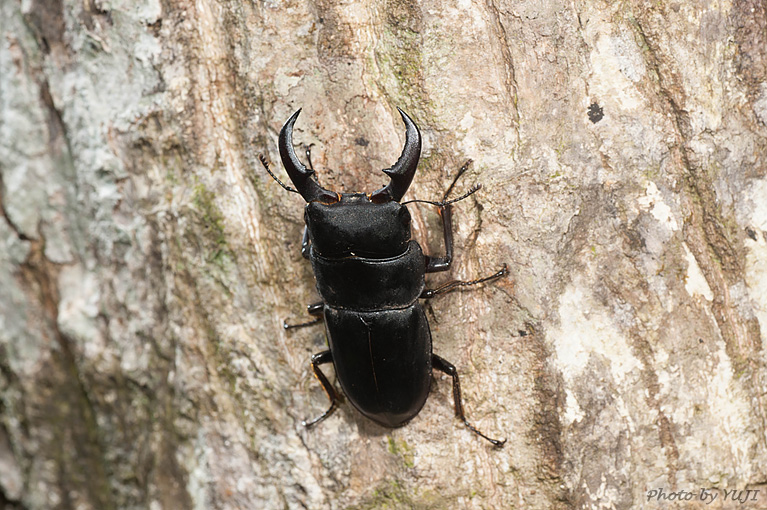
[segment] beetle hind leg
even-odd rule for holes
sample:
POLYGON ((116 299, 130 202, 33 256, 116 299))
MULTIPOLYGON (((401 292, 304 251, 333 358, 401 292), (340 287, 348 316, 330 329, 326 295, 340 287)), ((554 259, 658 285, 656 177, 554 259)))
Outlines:
POLYGON ((337 407, 339 399, 335 390, 330 382, 318 366, 329 363, 333 361, 331 350, 326 350, 312 356, 311 364, 314 374, 320 382, 330 401, 330 405, 328 409, 319 416, 309 421, 305 420, 301 424, 307 428, 312 427, 329 416, 337 407))
POLYGON ((497 447, 502 447, 505 443, 507 439, 499 440, 488 437, 477 429, 466 419, 462 403, 460 385, 457 369, 448 361, 435 354, 432 354, 432 366, 452 377, 452 385, 454 401, 455 413, 471 431, 488 441, 497 447))

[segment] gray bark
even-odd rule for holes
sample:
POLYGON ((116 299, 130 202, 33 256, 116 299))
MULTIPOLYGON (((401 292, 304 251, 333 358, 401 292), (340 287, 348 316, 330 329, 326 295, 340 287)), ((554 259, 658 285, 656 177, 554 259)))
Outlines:
MULTIPOLYGON (((668 503, 647 501, 647 490, 718 490, 720 508, 743 508, 724 498, 724 489, 760 489, 754 508, 767 507, 767 412, 765 336, 767 325, 767 6, 763 0, 720 2, 479 1, 385 0, 303 2, 2 0, 0 8, 0 505, 4 509, 68 509, 659 508, 668 503), (275 136, 292 111, 304 107, 295 132, 296 147, 313 145, 313 161, 324 186, 341 191, 374 190, 401 150, 403 135, 397 105, 412 115, 424 134, 423 159, 408 197, 436 200, 466 158, 475 162, 458 188, 481 182, 483 191, 455 205, 456 259, 450 274, 429 276, 429 284, 488 275, 507 262, 512 274, 494 284, 445 295, 427 304, 435 351, 458 366, 468 416, 482 431, 509 439, 500 451, 470 433, 453 415, 449 378, 435 374, 431 398, 411 424, 393 431, 376 426, 345 404, 321 425, 306 431, 300 421, 323 410, 327 402, 307 363, 326 343, 321 327, 285 332, 281 320, 304 318, 304 305, 317 299, 310 267, 300 256, 303 202, 270 179, 257 162, 262 151, 282 177, 275 136)), ((412 205, 416 236, 432 254, 442 251, 433 206, 412 205)), ((684 508, 714 508, 696 500, 684 508)))

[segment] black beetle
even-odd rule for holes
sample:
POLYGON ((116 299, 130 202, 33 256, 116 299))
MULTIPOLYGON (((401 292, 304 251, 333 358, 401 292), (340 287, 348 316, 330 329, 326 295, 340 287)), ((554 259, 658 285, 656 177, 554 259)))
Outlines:
POLYGON ((453 365, 433 352, 429 325, 419 299, 497 278, 507 273, 506 266, 492 276, 468 282, 454 281, 431 290, 425 288, 424 274, 446 270, 451 266, 453 250, 451 204, 479 190, 477 185, 459 199, 446 200, 457 180, 466 170, 470 161, 463 166, 440 202, 419 201, 437 205, 443 223, 445 257, 425 256, 419 244, 411 238, 411 217, 406 205, 400 203, 415 174, 421 152, 421 135, 416 125, 403 111, 398 109, 406 128, 405 146, 395 165, 383 171, 391 178, 386 186, 372 193, 338 193, 324 189, 316 180, 308 149, 308 170, 299 160, 293 147, 292 133, 300 108, 286 122, 279 135, 279 152, 286 171, 296 189, 283 184, 271 171, 265 158, 259 156, 268 173, 286 190, 300 193, 306 202, 302 255, 311 261, 321 302, 309 306, 307 311, 318 319, 286 328, 315 324, 324 319, 329 349, 314 355, 311 360, 312 369, 330 399, 330 407, 320 416, 303 424, 308 427, 327 417, 337 406, 338 396, 319 366, 333 361, 338 381, 349 401, 366 417, 386 427, 394 428, 405 424, 419 413, 430 391, 432 370, 436 369, 452 376, 455 413, 469 429, 499 447, 506 442, 487 437, 471 425, 465 417, 461 401, 459 377, 453 365))

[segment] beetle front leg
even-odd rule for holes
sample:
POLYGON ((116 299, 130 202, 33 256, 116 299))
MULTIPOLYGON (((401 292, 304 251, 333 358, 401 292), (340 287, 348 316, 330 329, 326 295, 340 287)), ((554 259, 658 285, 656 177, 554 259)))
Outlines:
POLYGON ((317 302, 319 303, 314 303, 307 306, 307 311, 309 315, 316 317, 315 319, 301 323, 289 325, 286 320, 283 320, 283 327, 285 330, 309 326, 317 324, 323 320, 324 302, 317 302))
POLYGON ((425 272, 428 273, 444 271, 448 270, 451 265, 453 257, 453 244, 452 221, 452 204, 448 204, 439 208, 438 212, 443 224, 443 232, 445 248, 445 253, 444 257, 437 257, 425 256, 425 272))
POLYGON ((308 232, 308 228, 306 225, 303 232, 301 250, 302 257, 307 260, 310 260, 310 255, 311 241, 308 232))
POLYGON ((459 378, 456 367, 436 354, 432 354, 432 366, 452 377, 453 383, 453 392, 455 411, 456 414, 471 431, 490 442, 497 447, 502 447, 505 443, 507 439, 499 440, 493 439, 485 435, 468 422, 465 416, 462 403, 459 378))
POLYGON ((449 269, 451 265, 453 257, 452 207, 452 203, 467 197, 479 188, 474 188, 467 194, 451 202, 447 200, 459 178, 467 171, 472 162, 469 158, 459 170, 448 188, 442 198, 442 204, 437 211, 443 223, 443 233, 445 248, 445 253, 444 257, 434 257, 426 256, 426 264, 425 273, 445 271, 449 269))
MULTIPOLYGON (((306 225, 303 232, 301 253, 304 259, 310 260, 310 253, 311 241, 308 232, 308 228, 306 225)), ((310 170, 314 172, 313 165, 311 159, 311 145, 306 147, 306 156, 310 170)))
POLYGON ((311 364, 314 374, 320 382, 330 401, 330 407, 318 417, 311 420, 302 422, 302 426, 309 428, 328 417, 337 407, 338 399, 337 393, 330 382, 318 366, 329 363, 333 361, 331 350, 326 350, 312 356, 311 364))

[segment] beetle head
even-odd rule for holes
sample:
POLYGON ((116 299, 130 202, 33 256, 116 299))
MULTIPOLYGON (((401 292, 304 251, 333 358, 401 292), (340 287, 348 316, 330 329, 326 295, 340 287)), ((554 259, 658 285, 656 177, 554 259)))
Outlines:
MULTIPOLYGON (((396 163, 391 167, 383 170, 390 178, 390 183, 366 197, 373 203, 379 204, 392 201, 399 202, 406 192, 412 181, 419 161, 421 149, 421 136, 417 126, 402 110, 397 108, 406 127, 405 144, 402 152, 396 163)), ((279 149, 281 158, 286 171, 297 190, 308 204, 316 201, 326 204, 333 204, 340 201, 340 195, 322 188, 313 176, 314 170, 306 168, 297 158, 292 142, 292 133, 294 124, 301 110, 299 109, 289 119, 282 128, 279 138, 279 149)))
POLYGON ((308 203, 305 212, 305 220, 314 250, 321 255, 331 257, 358 256, 380 258, 392 257, 404 253, 411 235, 410 225, 411 217, 407 207, 392 200, 378 204, 371 202, 365 193, 343 193, 339 201, 333 204, 324 204, 317 201, 308 203))
POLYGON ((396 163, 390 168, 382 170, 391 178, 387 185, 372 193, 336 193, 322 188, 313 176, 314 171, 305 167, 297 158, 292 143, 292 131, 295 122, 300 112, 299 108, 282 127, 279 138, 279 149, 283 164, 292 182, 307 203, 305 218, 314 251, 325 256, 340 257, 354 255, 381 258, 403 254, 410 238, 411 217, 407 208, 399 203, 413 180, 420 156, 421 146, 421 135, 416 125, 402 110, 398 109, 406 128, 405 145, 396 163))

